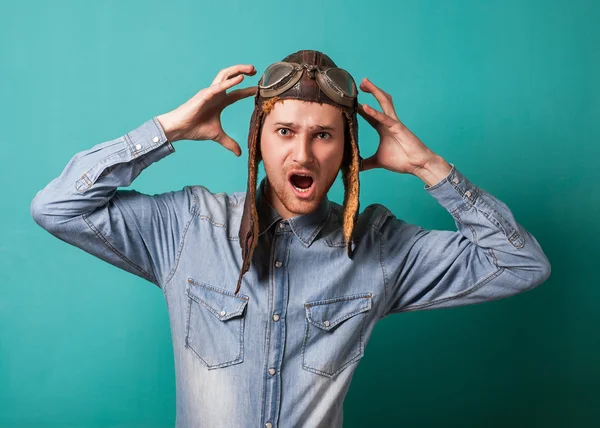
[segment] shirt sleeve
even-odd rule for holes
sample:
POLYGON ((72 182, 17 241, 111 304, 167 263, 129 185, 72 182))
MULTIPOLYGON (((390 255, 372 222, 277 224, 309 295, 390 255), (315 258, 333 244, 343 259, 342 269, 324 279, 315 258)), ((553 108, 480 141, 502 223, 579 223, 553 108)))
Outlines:
POLYGON ((397 218, 388 210, 380 222, 381 248, 381 259, 385 289, 385 309, 382 317, 391 313, 468 305, 508 297, 533 288, 548 279, 551 270, 549 261, 534 236, 517 222, 507 205, 492 195, 472 183, 451 163, 452 168, 448 175, 432 186, 425 185, 425 190, 441 204, 454 218, 458 231, 428 230, 397 218))
POLYGON ((117 188, 129 186, 145 168, 175 151, 155 116, 138 127, 118 138, 98 144, 73 156, 60 175, 35 195, 30 207, 31 214, 36 223, 56 237, 124 270, 143 278, 162 288, 174 265, 178 247, 197 204, 193 189, 187 186, 180 190, 152 195, 117 188))

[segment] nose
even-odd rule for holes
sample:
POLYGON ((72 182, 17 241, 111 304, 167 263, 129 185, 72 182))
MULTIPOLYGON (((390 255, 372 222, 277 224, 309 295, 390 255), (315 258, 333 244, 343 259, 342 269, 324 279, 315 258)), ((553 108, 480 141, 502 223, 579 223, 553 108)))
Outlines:
POLYGON ((306 134, 301 134, 303 135, 299 135, 295 142, 293 154, 293 160, 298 163, 303 165, 313 162, 314 158, 312 150, 312 143, 310 135, 306 134))

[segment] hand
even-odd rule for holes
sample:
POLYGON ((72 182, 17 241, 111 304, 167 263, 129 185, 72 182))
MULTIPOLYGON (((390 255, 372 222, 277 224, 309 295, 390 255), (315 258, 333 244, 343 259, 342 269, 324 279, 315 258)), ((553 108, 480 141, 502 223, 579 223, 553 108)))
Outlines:
POLYGON ((165 130, 169 141, 185 140, 214 140, 238 156, 241 156, 241 149, 238 143, 226 134, 222 127, 220 116, 225 107, 237 101, 256 94, 257 86, 239 89, 226 93, 226 90, 240 83, 246 75, 252 76, 257 73, 253 65, 235 65, 221 70, 217 75, 210 86, 201 90, 184 104, 168 113, 158 116, 157 118, 165 130))
POLYGON ((414 174, 421 169, 425 168, 427 163, 438 156, 424 145, 398 118, 395 111, 391 96, 376 86, 365 77, 360 84, 360 90, 373 94, 384 112, 377 111, 366 104, 359 104, 359 113, 378 133, 380 137, 379 145, 375 154, 363 160, 363 170, 378 168, 384 168, 394 172, 414 174))

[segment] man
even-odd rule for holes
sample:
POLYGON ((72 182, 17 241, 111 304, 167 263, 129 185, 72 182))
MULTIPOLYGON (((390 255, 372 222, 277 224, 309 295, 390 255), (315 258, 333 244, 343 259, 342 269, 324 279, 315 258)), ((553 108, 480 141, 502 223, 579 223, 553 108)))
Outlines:
POLYGON ((164 293, 169 313, 174 349, 178 427, 342 427, 342 403, 376 322, 391 313, 466 305, 507 297, 535 287, 550 277, 550 264, 535 238, 517 222, 506 205, 468 180, 459 170, 426 147, 397 117, 391 97, 365 78, 359 88, 378 99, 382 112, 357 103, 355 81, 324 54, 314 51, 300 51, 269 67, 256 87, 226 91, 257 71, 250 65, 236 65, 220 71, 210 86, 173 111, 153 118, 125 135, 74 155, 61 174, 35 196, 30 209, 36 222, 57 237, 159 286, 164 293), (255 104, 249 135, 249 172, 247 192, 213 193, 203 186, 186 186, 182 190, 152 195, 117 188, 130 185, 143 169, 175 151, 171 143, 180 140, 214 140, 240 157, 242 149, 221 128, 220 113, 227 105, 254 94, 255 104), (455 218, 458 231, 427 230, 400 220, 381 204, 369 205, 358 215, 358 171, 379 168, 417 176, 425 182, 425 189, 455 218), (363 161, 358 152, 356 113, 376 128, 381 139, 376 153, 363 161), (341 169, 345 188, 343 207, 327 198, 327 193, 341 169), (256 186, 256 165, 263 160, 267 176, 256 186))

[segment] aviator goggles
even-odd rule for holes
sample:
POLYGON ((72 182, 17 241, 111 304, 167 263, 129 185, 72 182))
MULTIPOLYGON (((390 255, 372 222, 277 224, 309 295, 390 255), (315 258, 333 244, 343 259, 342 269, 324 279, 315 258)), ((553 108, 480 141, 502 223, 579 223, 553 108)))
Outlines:
POLYGON ((305 64, 301 64, 290 62, 276 62, 268 67, 265 71, 258 86, 261 97, 274 97, 284 92, 295 85, 301 78, 305 70, 310 73, 308 77, 314 78, 322 91, 332 100, 337 103, 351 108, 357 96, 357 90, 356 85, 351 75, 346 71, 340 68, 334 67, 322 67, 317 65, 305 64))

